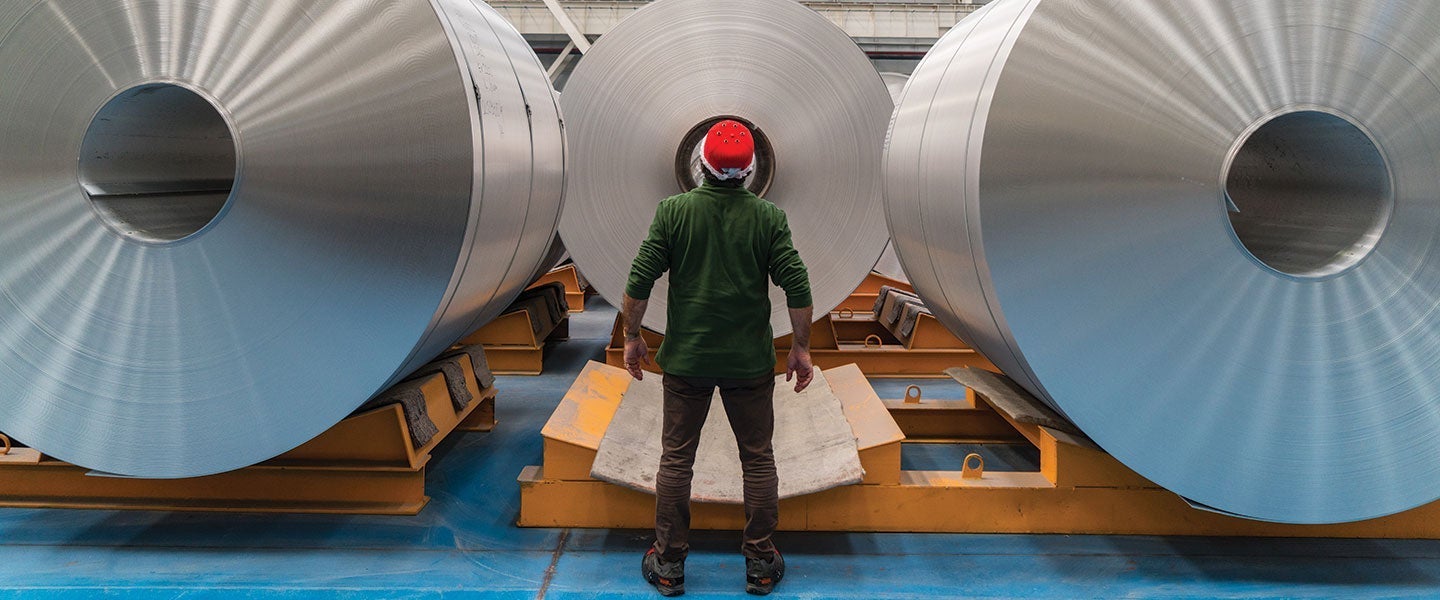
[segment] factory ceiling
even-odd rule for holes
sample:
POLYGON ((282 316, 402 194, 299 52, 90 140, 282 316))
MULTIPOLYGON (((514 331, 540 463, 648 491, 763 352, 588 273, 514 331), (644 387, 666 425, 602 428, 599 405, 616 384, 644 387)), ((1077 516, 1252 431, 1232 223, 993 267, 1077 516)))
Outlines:
MULTIPOLYGON (((828 0, 802 2, 839 26, 865 46, 892 47, 928 47, 959 21, 991 0, 828 0)), ((558 7, 587 38, 593 39, 605 33, 634 11, 647 4, 650 0, 490 0, 491 5, 514 24, 533 43, 542 43, 551 38, 565 44, 567 32, 552 9, 558 7)))

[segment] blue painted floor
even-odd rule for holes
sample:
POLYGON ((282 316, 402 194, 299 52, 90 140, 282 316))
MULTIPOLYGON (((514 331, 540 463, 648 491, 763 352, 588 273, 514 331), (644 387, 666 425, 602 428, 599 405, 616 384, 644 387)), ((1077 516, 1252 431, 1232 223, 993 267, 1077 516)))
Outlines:
MULTIPOLYGON (((602 356, 614 312, 598 304, 572 321, 572 341, 555 348, 542 378, 501 378, 497 431, 452 439, 439 451, 428 485, 433 502, 416 517, 297 516, 29 510, 0 510, 0 598, 657 598, 638 578, 638 559, 649 540, 646 532, 529 530, 513 527, 519 509, 516 476, 523 466, 541 462, 539 430, 585 360, 602 356)), ((1107 537, 844 534, 781 534, 778 539, 791 569, 778 598, 1316 598, 1440 597, 1440 542, 1263 540, 1107 537)), ((741 597, 743 570, 736 533, 700 533, 689 566, 689 597, 741 597)), ((908 444, 903 455, 907 469, 955 469, 968 448, 908 444)), ((987 448, 987 468, 1033 468, 1035 457, 1019 447, 987 448)), ((905 382, 876 382, 882 397, 901 397, 905 382)), ((927 398, 963 393, 937 382, 925 382, 927 398)))

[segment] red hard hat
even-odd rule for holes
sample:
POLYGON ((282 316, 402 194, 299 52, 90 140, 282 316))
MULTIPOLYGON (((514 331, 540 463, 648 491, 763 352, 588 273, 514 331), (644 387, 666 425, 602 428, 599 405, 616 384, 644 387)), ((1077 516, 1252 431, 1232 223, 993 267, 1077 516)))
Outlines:
POLYGON ((716 124, 711 128, 704 141, 702 152, 703 161, 711 173, 722 179, 734 179, 748 176, 754 165, 755 153, 755 145, 752 132, 743 124, 734 120, 725 120, 716 124))

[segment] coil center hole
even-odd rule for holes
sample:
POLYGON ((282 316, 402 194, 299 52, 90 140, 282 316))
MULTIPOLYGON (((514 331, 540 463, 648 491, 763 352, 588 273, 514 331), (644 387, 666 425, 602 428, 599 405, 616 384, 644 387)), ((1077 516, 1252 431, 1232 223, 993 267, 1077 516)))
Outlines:
POLYGON ((1241 246, 1262 264, 1282 273, 1301 278, 1322 278, 1339 274, 1355 266, 1373 251, 1388 224, 1393 205, 1392 177, 1384 156, 1368 133, 1346 118, 1326 112, 1308 110, 1283 114, 1264 123, 1244 140, 1228 166, 1226 187, 1229 221, 1241 246))
POLYGON ((171 83, 148 83, 125 89, 108 101, 93 118, 83 139, 79 161, 79 181, 99 219, 122 236, 147 243, 169 243, 195 235, 218 219, 230 198, 236 176, 238 152, 233 133, 226 119, 210 100, 188 87, 171 83))
POLYGON ((775 170, 775 156, 770 141, 763 130, 750 121, 736 116, 718 116, 699 123, 686 134, 677 150, 675 168, 677 180, 682 192, 687 192, 700 186, 705 176, 705 168, 702 161, 703 149, 703 142, 711 128, 722 121, 733 120, 744 124, 752 133, 755 143, 755 170, 745 181, 745 187, 758 196, 763 197, 771 185, 775 170))

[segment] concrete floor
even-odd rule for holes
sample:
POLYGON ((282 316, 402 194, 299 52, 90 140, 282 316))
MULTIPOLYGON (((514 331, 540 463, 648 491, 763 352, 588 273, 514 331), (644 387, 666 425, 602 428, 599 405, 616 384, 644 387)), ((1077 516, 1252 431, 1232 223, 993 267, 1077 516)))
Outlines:
MULTIPOLYGON (((599 302, 572 322, 573 341, 556 347, 541 378, 501 378, 497 431, 453 438, 440 450, 428 483, 432 504, 416 517, 298 516, 30 510, 0 510, 0 598, 658 598, 638 577, 638 559, 649 540, 646 532, 518 529, 513 524, 519 509, 516 476, 523 466, 541 462, 539 430, 585 360, 601 356, 614 313, 599 302)), ((781 534, 778 538, 791 570, 777 597, 818 598, 1340 598, 1440 597, 1440 542, 1031 536, 851 534, 781 534)), ((701 533, 689 564, 688 597, 736 597, 743 588, 743 565, 734 533, 701 533)), ((956 468, 966 449, 937 446, 906 447, 906 468, 956 468)), ((1034 454, 1018 447, 987 448, 987 468, 1033 468, 1034 454)), ((876 382, 882 397, 900 397, 906 382, 876 382)), ((927 398, 960 394, 959 389, 927 383, 927 398)))

